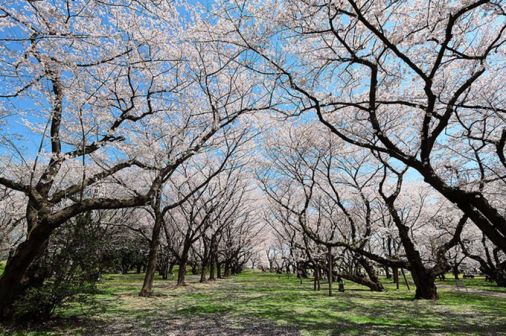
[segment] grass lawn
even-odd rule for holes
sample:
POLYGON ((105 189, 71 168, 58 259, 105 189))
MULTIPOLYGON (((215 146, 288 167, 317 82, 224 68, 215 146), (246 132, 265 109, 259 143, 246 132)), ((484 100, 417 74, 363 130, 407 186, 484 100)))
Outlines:
POLYGON ((506 335, 506 293, 495 290, 482 279, 467 279, 469 291, 455 291, 451 280, 442 283, 439 289, 441 299, 437 301, 413 300, 414 290, 409 291, 403 286, 397 291, 392 284, 386 283, 387 291, 382 293, 373 293, 363 287, 346 282, 346 293, 335 292, 334 297, 327 297, 325 284, 320 292, 313 292, 311 280, 305 280, 302 285, 295 277, 249 271, 240 275, 208 284, 197 284, 197 277, 189 276, 189 286, 174 288, 174 281, 156 280, 155 285, 156 295, 150 298, 141 298, 137 296, 142 283, 142 274, 106 275, 100 286, 101 293, 96 297, 102 309, 90 312, 86 305, 69 307, 58 312, 58 318, 43 325, 7 332, 16 335, 257 335, 481 335, 506 335))

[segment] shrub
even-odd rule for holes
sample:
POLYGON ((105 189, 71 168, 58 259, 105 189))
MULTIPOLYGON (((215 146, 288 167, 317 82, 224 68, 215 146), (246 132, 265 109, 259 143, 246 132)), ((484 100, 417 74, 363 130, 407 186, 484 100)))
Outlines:
POLYGON ((49 243, 45 253, 36 264, 38 275, 41 279, 38 285, 27 290, 24 296, 17 300, 14 306, 14 318, 19 321, 45 320, 53 315, 57 309, 72 304, 81 304, 81 307, 96 308, 93 298, 100 275, 100 248, 103 238, 99 225, 90 212, 77 217, 62 227, 49 243))

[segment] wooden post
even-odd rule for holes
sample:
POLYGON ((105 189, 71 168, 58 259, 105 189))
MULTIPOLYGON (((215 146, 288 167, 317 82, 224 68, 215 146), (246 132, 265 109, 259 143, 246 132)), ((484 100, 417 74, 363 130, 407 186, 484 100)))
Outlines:
POLYGON ((394 267, 393 270, 393 280, 395 284, 396 282, 396 288, 398 291, 399 287, 399 269, 396 267, 394 267))
POLYGON ((409 291, 410 289, 410 287, 408 282, 403 268, 401 268, 401 271, 406 285, 408 289, 409 291))
POLYGON ((332 292, 333 272, 333 262, 331 246, 328 246, 328 288, 328 292, 329 296, 332 296, 332 292))

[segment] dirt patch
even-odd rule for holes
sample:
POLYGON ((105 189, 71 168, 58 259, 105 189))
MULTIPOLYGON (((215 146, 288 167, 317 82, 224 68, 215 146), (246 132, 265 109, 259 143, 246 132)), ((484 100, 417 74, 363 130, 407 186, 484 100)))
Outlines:
MULTIPOLYGON (((135 336, 160 335, 171 336, 255 336, 259 335, 272 336, 292 336, 300 335, 299 331, 294 326, 279 326, 265 320, 240 318, 222 314, 207 314, 203 316, 161 316, 145 317, 141 319, 110 319, 104 320, 91 318, 87 319, 56 319, 35 328, 27 328, 31 331, 47 332, 53 335, 73 335, 77 334, 91 336, 108 335, 135 336)), ((4 329, 0 329, 0 335, 16 335, 16 329, 4 329)))

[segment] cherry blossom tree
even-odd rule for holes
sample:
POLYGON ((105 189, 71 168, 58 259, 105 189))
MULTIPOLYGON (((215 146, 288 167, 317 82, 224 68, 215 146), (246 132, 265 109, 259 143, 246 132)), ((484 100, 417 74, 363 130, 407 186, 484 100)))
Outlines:
POLYGON ((326 251, 326 263, 330 294, 336 259, 332 250, 338 248, 348 250, 345 256, 351 252, 351 260, 362 268, 367 276, 340 272, 339 276, 367 286, 372 290, 382 290, 373 262, 389 267, 409 270, 416 285, 416 298, 427 299, 437 299, 435 280, 437 276, 449 270, 447 252, 458 245, 461 233, 467 220, 467 215, 462 215, 448 202, 438 201, 444 208, 435 206, 436 195, 428 193, 427 186, 419 185, 409 189, 404 181, 407 168, 395 168, 379 156, 370 156, 343 141, 337 141, 328 130, 318 129, 317 124, 307 124, 289 130, 285 139, 278 135, 271 154, 271 169, 262 178, 263 188, 273 203, 277 221, 293 226, 298 226, 300 231, 326 251), (398 240, 402 249, 397 255, 387 254, 382 246, 385 236, 392 238, 392 233, 381 229, 386 217, 390 217, 395 229, 394 238, 398 240))
POLYGON ((0 257, 7 257, 13 249, 24 237, 23 233, 25 228, 25 221, 23 216, 19 213, 19 209, 25 201, 24 199, 24 195, 7 188, 0 188, 0 252, 0 257))
POLYGON ((484 274, 487 280, 495 281, 498 286, 506 287, 506 255, 499 248, 495 246, 482 234, 481 234, 472 228, 464 233, 460 240, 461 254, 461 261, 473 261, 477 264, 477 268, 484 274))
POLYGON ((111 209, 140 206, 152 202, 161 185, 185 162, 203 149, 221 129, 234 127, 239 116, 266 107, 269 103, 248 76, 248 71, 233 64, 234 55, 224 58, 217 44, 201 43, 199 34, 188 28, 189 21, 198 22, 198 13, 183 3, 121 1, 115 4, 99 1, 16 2, 8 1, 0 6, 0 51, 1 62, 0 75, 4 83, 0 93, 0 110, 8 112, 7 125, 13 131, 2 135, 0 184, 26 196, 26 238, 12 254, 0 279, 0 299, 3 303, 1 317, 12 315, 12 302, 30 286, 30 273, 36 273, 37 265, 33 262, 42 252, 54 230, 76 215, 96 209, 111 209))
POLYGON ((210 224, 214 212, 222 210, 219 206, 212 206, 216 198, 220 199, 227 195, 225 187, 219 188, 212 180, 225 170, 233 170, 233 162, 231 168, 229 160, 234 155, 238 148, 244 141, 245 132, 240 132, 239 136, 230 140, 225 137, 221 139, 225 147, 219 155, 215 155, 214 159, 209 155, 203 160, 195 160, 198 156, 181 166, 181 170, 172 175, 170 184, 162 186, 157 192, 155 200, 147 209, 154 222, 150 241, 150 252, 143 287, 140 292, 140 296, 150 296, 152 292, 152 286, 157 265, 157 261, 162 229, 167 230, 167 226, 173 226, 170 230, 172 236, 183 235, 177 247, 169 243, 168 247, 179 262, 180 271, 178 277, 178 285, 184 285, 186 265, 188 261, 190 250, 195 242, 201 238, 201 234, 210 224))
POLYGON ((497 247, 506 252, 506 220, 504 202, 500 195, 506 182, 505 147, 506 137, 504 99, 504 71, 506 28, 504 22, 505 4, 501 1, 484 0, 468 1, 336 1, 222 1, 216 11, 218 21, 230 44, 244 48, 244 52, 257 55, 256 62, 245 62, 245 66, 277 79, 276 96, 286 104, 280 110, 287 115, 301 115, 318 120, 336 136, 351 144, 388 156, 390 160, 402 162, 470 218, 497 247))

